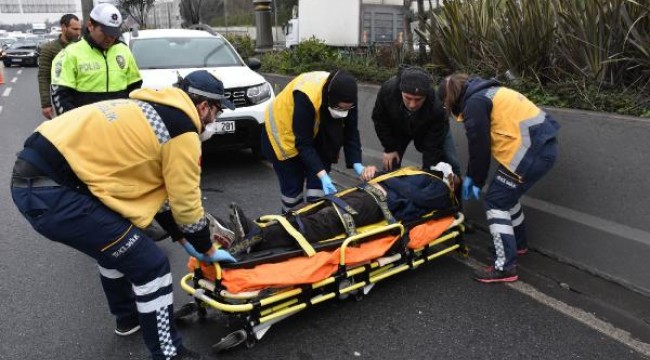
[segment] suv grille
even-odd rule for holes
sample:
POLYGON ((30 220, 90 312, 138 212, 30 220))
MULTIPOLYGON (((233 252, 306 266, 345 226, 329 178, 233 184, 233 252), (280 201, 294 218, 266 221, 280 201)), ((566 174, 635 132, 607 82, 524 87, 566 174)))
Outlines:
POLYGON ((247 88, 234 88, 225 90, 224 95, 237 107, 245 107, 253 105, 246 96, 246 92, 247 88))

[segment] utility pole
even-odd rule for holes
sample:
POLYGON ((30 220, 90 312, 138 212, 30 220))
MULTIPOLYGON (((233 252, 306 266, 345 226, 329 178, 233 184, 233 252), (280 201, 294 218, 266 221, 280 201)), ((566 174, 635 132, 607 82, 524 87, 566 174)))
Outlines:
POLYGON ((82 24, 82 28, 86 26, 85 25, 88 19, 89 19, 89 15, 94 5, 92 0, 81 0, 82 20, 83 20, 82 24))

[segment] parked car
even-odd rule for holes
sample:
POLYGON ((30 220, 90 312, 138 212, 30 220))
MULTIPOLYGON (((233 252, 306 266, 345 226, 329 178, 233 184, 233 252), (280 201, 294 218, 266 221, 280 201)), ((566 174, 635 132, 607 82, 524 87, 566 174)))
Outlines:
POLYGON ((14 38, 4 37, 5 38, 0 38, 0 60, 3 60, 5 55, 6 50, 9 46, 17 41, 18 40, 14 38))
POLYGON ((4 55, 2 59, 5 67, 9 67, 13 65, 25 66, 29 65, 34 66, 38 66, 39 53, 37 48, 39 44, 35 41, 29 40, 19 40, 12 44, 4 51, 4 55))
POLYGON ((250 58, 247 65, 231 44, 222 36, 206 26, 203 30, 195 29, 172 29, 134 30, 123 34, 123 41, 129 45, 139 67, 143 80, 143 87, 158 88, 169 86, 177 82, 178 78, 198 69, 205 69, 221 80, 224 84, 226 95, 237 106, 235 110, 224 109, 217 122, 217 133, 203 145, 211 149, 250 148, 257 155, 260 150, 260 136, 264 120, 264 112, 267 105, 275 96, 272 87, 261 75, 254 71, 260 68, 261 64, 257 58, 250 58))

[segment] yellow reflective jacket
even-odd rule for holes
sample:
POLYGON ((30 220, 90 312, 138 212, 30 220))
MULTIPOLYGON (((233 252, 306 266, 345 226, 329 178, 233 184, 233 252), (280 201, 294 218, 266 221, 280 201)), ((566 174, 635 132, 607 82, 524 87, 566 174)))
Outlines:
POLYGON ((298 155, 298 151, 295 145, 295 136, 292 129, 294 105, 293 95, 294 91, 299 91, 305 94, 313 105, 316 110, 314 122, 314 138, 317 135, 320 122, 320 112, 318 111, 323 101, 322 95, 323 87, 330 73, 326 72, 318 71, 301 74, 291 81, 266 109, 265 116, 265 125, 266 133, 272 146, 278 160, 285 160, 294 157, 298 155))
POLYGON ((197 111, 190 98, 181 89, 167 88, 162 90, 140 89, 131 93, 131 99, 108 100, 77 108, 39 126, 36 130, 57 148, 77 176, 99 200, 111 209, 127 218, 138 227, 147 227, 167 198, 175 220, 180 226, 193 226, 200 223, 204 215, 200 190, 200 167, 201 145, 198 134, 202 125, 197 111), (162 116, 153 108, 152 103, 168 106, 174 116, 162 116))
POLYGON ((52 99, 57 115, 80 106, 99 101, 120 98, 127 98, 129 90, 133 90, 132 85, 140 86, 141 76, 137 64, 128 46, 121 42, 117 42, 106 50, 100 48, 90 43, 88 37, 66 47, 58 53, 52 62, 51 75, 52 99), (65 94, 66 90, 73 91, 73 94, 65 94))

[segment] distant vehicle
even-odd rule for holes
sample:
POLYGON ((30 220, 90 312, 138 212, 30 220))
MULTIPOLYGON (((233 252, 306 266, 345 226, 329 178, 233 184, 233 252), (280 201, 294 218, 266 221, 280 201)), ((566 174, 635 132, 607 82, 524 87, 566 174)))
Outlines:
POLYGON ((49 32, 45 23, 33 23, 31 27, 31 33, 35 35, 47 34, 49 32))
POLYGON ((27 40, 21 40, 14 43, 5 50, 3 59, 2 60, 5 67, 9 67, 13 65, 23 66, 24 65, 38 66, 38 61, 39 53, 37 48, 39 44, 35 41, 27 40))
POLYGON ((177 82, 179 75, 184 76, 195 70, 205 69, 212 73, 224 83, 226 95, 237 106, 235 110, 225 110, 216 123, 216 134, 208 141, 204 143, 205 147, 222 149, 233 148, 250 148, 255 153, 259 155, 261 127, 263 126, 265 109, 274 96, 271 85, 259 74, 253 70, 260 69, 261 63, 257 58, 250 58, 247 65, 234 48, 223 36, 204 26, 204 30, 188 29, 175 29, 135 30, 123 34, 123 41, 129 45, 139 67, 143 80, 143 86, 156 89, 172 85, 177 82))
POLYGON ((325 44, 336 47, 353 47, 366 46, 378 43, 391 43, 403 38, 406 31, 404 20, 404 10, 402 1, 381 1, 382 5, 378 5, 376 1, 348 0, 299 0, 297 15, 286 24, 285 31, 286 47, 291 48, 313 37, 324 42, 325 44))

